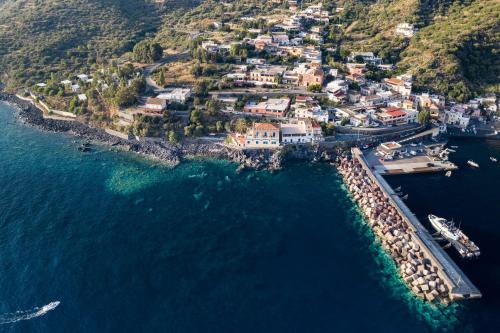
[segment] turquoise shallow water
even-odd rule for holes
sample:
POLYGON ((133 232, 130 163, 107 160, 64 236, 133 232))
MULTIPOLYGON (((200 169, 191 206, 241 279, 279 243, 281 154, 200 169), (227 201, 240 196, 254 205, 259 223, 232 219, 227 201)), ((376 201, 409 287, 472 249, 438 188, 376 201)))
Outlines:
POLYGON ((235 173, 236 165, 222 161, 193 161, 171 169, 126 153, 110 151, 109 147, 95 147, 91 154, 79 153, 74 137, 43 132, 16 123, 9 107, 0 105, 0 305, 0 331, 27 332, 381 332, 477 331, 486 332, 493 321, 471 319, 470 308, 481 313, 488 305, 464 304, 443 309, 427 306, 411 297, 395 273, 395 267, 379 248, 345 191, 336 171, 328 165, 295 164, 280 173, 255 172, 235 173), (49 312, 35 308, 60 300, 59 306, 49 312))

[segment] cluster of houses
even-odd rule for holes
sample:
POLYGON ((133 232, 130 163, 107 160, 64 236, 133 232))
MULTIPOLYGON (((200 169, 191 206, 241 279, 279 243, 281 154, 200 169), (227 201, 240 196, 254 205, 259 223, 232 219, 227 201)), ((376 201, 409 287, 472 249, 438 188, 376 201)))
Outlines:
POLYGON ((323 140, 322 130, 320 125, 315 121, 308 119, 302 119, 283 123, 259 122, 254 123, 246 134, 235 133, 231 133, 229 137, 234 145, 243 148, 276 148, 282 145, 304 143, 310 143, 319 142, 323 140))
POLYGON ((139 114, 156 117, 162 117, 167 109, 168 106, 174 104, 186 104, 191 96, 193 91, 189 88, 174 88, 167 92, 163 92, 153 97, 147 97, 144 102, 133 108, 122 109, 118 111, 118 125, 123 126, 129 126, 133 124, 134 120, 134 116, 139 114))
MULTIPOLYGON (((295 0, 288 0, 290 15, 276 22, 264 33, 262 29, 248 29, 254 34, 239 41, 221 42, 214 40, 203 41, 200 46, 208 53, 230 54, 235 46, 249 46, 259 52, 230 66, 229 72, 224 75, 226 82, 232 82, 234 87, 272 87, 275 97, 256 95, 239 105, 239 98, 228 94, 213 94, 213 98, 218 99, 223 106, 223 110, 261 119, 244 134, 232 133, 230 136, 232 143, 240 147, 252 148, 275 147, 288 144, 317 142, 323 140, 320 123, 333 123, 340 126, 365 127, 395 127, 417 122, 419 110, 429 110, 432 119, 444 125, 466 128, 474 118, 480 120, 485 116, 498 111, 498 100, 493 96, 474 99, 465 104, 446 104, 444 97, 425 93, 416 94, 412 90, 413 75, 406 74, 387 77, 379 82, 371 80, 368 73, 377 70, 390 71, 396 68, 391 64, 385 64, 382 58, 372 52, 353 52, 348 56, 342 69, 330 68, 322 63, 322 46, 325 29, 331 18, 329 12, 324 10, 321 2, 302 9, 295 0), (322 103, 312 92, 320 92, 331 103, 322 103), (282 64, 278 65, 271 58, 282 58, 282 64), (264 122, 263 117, 272 122, 264 122)), ((142 100, 139 106, 118 111, 119 125, 132 126, 136 114, 162 117, 169 104, 187 104, 192 96, 191 88, 174 88, 142 100)), ((65 80, 60 83, 75 93, 82 102, 86 97, 81 91, 80 85, 92 83, 93 79, 82 73, 73 80, 65 80)), ((395 34, 410 39, 417 30, 411 23, 401 23, 396 26, 395 34)), ((105 82, 99 82, 99 89, 103 91, 108 88, 105 82)), ((253 21, 254 17, 242 17, 241 21, 253 21)), ((344 8, 336 8, 339 13, 344 8)), ((250 89, 246 94, 252 96, 250 89)))

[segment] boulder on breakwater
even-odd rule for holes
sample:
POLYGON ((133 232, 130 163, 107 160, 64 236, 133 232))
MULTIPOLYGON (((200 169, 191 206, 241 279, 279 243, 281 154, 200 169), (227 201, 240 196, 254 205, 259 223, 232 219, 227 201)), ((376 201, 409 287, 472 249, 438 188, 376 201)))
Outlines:
POLYGON ((380 242, 382 247, 392 258, 398 266, 401 277, 412 292, 417 296, 431 302, 449 303, 450 299, 450 290, 442 277, 438 267, 432 263, 431 259, 427 257, 416 240, 416 236, 405 220, 385 196, 379 187, 367 174, 358 161, 347 156, 340 156, 337 160, 337 166, 353 199, 360 208, 377 238, 380 242))

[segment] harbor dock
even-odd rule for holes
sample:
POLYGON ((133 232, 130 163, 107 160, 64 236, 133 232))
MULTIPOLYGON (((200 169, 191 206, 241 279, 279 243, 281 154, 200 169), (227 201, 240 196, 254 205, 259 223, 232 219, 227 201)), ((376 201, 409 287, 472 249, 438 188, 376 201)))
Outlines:
POLYGON ((438 172, 452 170, 456 170, 457 166, 443 157, 434 156, 430 156, 428 152, 429 148, 421 144, 413 146, 407 145, 403 145, 399 142, 388 142, 380 145, 377 150, 369 150, 365 151, 364 156, 367 163, 371 169, 382 175, 410 174, 417 173, 438 172), (390 155, 383 149, 394 149, 389 145, 396 145, 399 147, 397 156, 392 151, 390 155), (383 157, 389 155, 390 158, 383 157))
POLYGON ((375 234, 381 242, 382 247, 390 254, 394 261, 398 264, 401 276, 413 293, 431 302, 447 302, 460 299, 482 297, 480 292, 434 239, 396 193, 385 180, 380 173, 370 167, 362 151, 354 147, 351 152, 351 157, 341 157, 338 161, 338 168, 353 198, 357 203, 375 234))

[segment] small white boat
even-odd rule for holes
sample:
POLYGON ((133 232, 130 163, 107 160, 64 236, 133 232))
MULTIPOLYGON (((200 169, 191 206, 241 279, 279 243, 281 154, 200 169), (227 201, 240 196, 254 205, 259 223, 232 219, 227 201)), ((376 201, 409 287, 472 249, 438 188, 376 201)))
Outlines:
POLYGON ((497 162, 497 159, 494 157, 490 157, 490 160, 493 162, 497 162))
POLYGON ((450 171, 449 169, 445 174, 446 177, 451 177, 452 173, 451 169, 450 171))
POLYGON ((472 160, 468 160, 467 162, 470 166, 474 167, 479 168, 479 164, 472 160))
POLYGON ((456 150, 449 148, 447 148, 447 151, 453 153, 457 152, 456 151, 456 150))
POLYGON ((431 224, 437 232, 438 232, 444 237, 450 240, 458 240, 459 236, 457 232, 457 228, 454 226, 453 222, 448 221, 444 218, 438 217, 432 214, 428 214, 428 218, 431 224))
POLYGON ((455 145, 452 146, 450 146, 451 148, 456 149, 459 147, 455 145))

